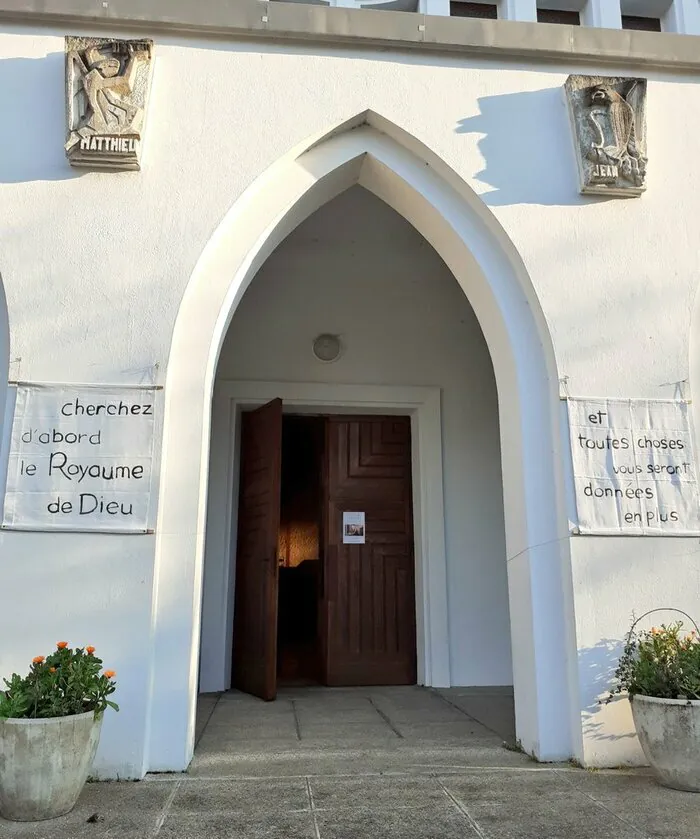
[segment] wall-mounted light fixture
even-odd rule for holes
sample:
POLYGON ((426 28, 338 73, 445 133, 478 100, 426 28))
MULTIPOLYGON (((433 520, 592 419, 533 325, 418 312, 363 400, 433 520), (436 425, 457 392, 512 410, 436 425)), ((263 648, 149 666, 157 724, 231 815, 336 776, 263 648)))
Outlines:
POLYGON ((320 335, 314 339, 312 347, 314 355, 318 361, 329 363, 336 361, 341 356, 343 348, 339 336, 325 333, 320 335))

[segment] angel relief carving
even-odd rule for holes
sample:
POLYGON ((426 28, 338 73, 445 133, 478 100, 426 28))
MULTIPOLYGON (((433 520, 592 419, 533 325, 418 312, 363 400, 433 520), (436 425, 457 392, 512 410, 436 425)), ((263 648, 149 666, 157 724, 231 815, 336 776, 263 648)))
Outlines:
POLYGON ((639 195, 646 188, 646 124, 645 119, 646 79, 608 78, 581 76, 570 76, 565 85, 574 135, 574 141, 581 180, 581 192, 586 193, 617 195, 639 195))
POLYGON ((140 156, 151 71, 153 43, 149 40, 129 41, 92 38, 68 37, 66 41, 66 68, 68 133, 66 151, 71 165, 95 168, 122 169, 140 169, 140 156))

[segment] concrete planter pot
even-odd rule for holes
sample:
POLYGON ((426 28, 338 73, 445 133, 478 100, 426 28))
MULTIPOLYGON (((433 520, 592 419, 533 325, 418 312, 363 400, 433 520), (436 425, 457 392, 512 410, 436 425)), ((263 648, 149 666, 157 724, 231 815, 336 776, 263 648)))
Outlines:
POLYGON ((700 701, 657 698, 635 694, 631 700, 635 728, 645 755, 661 784, 676 789, 700 793, 700 701))
POLYGON ((102 715, 95 719, 94 711, 81 714, 57 718, 37 719, 0 719, 0 815, 7 819, 18 821, 37 821, 58 817, 72 810, 83 788, 94 759, 101 731, 102 715))

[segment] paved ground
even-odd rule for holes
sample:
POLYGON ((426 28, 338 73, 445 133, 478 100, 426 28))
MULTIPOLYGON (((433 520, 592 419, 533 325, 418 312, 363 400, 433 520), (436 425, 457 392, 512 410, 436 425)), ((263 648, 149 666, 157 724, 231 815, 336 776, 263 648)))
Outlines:
POLYGON ((504 691, 453 689, 440 692, 417 688, 337 689, 312 688, 282 691, 276 703, 263 703, 241 694, 202 697, 196 755, 187 775, 150 776, 142 783, 88 784, 74 812, 62 819, 30 825, 0 821, 0 838, 21 839, 231 839, 629 839, 700 839, 700 796, 660 788, 645 771, 591 772, 568 766, 543 766, 503 747, 503 740, 512 740, 512 698, 504 691))

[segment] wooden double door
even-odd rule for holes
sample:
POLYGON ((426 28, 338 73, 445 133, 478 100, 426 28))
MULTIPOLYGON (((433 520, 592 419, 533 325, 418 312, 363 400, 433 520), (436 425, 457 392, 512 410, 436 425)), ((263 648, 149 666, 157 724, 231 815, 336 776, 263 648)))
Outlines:
MULTIPOLYGON (((330 685, 415 684, 416 678, 415 590, 411 482, 411 451, 410 418, 395 416, 325 416, 325 440, 322 461, 318 611, 318 640, 321 662, 320 682, 330 685), (365 514, 364 543, 343 541, 345 512, 365 514)), ((233 640, 233 686, 267 700, 275 698, 277 687, 278 546, 282 460, 282 401, 277 399, 255 411, 243 414, 233 640)))

